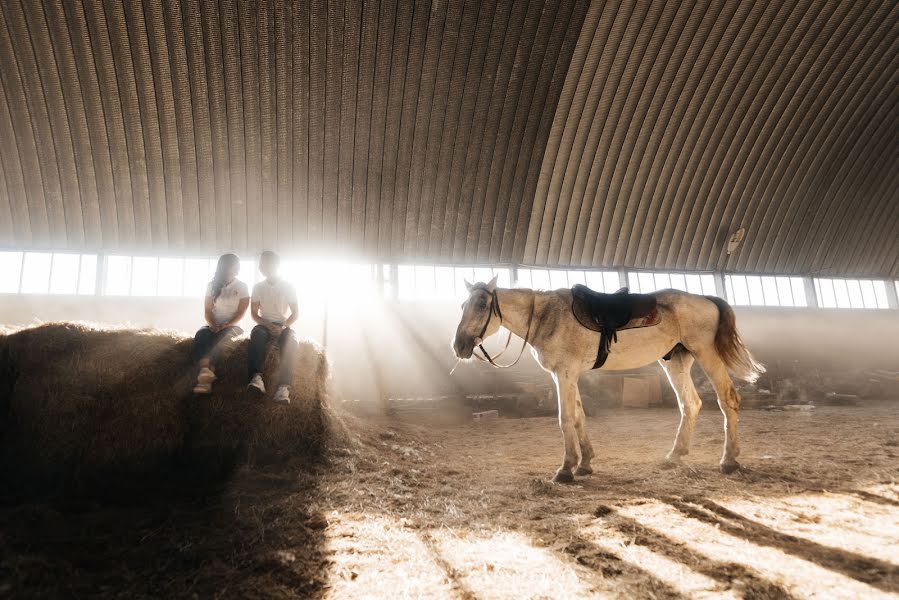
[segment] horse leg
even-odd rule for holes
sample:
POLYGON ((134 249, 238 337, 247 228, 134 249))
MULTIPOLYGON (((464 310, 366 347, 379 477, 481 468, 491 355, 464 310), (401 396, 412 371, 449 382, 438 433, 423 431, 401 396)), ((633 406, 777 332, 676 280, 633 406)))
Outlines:
POLYGON ((576 400, 577 389, 576 380, 566 375, 552 374, 556 384, 559 403, 559 422, 563 437, 565 450, 562 464, 553 477, 553 482, 560 483, 571 483, 574 479, 571 469, 578 463, 577 446, 577 434, 575 426, 576 400))
POLYGON ((697 417, 701 409, 702 404, 695 387, 691 375, 691 368, 694 362, 694 357, 687 350, 678 350, 668 361, 660 360, 660 364, 664 370, 676 395, 680 411, 680 421, 673 447, 667 455, 666 460, 671 463, 678 463, 681 457, 689 453, 697 417))
POLYGON ((725 441, 723 454, 720 463, 720 470, 727 475, 735 471, 741 467, 736 459, 739 454, 738 423, 738 415, 740 403, 740 398, 727 371, 725 364, 715 350, 710 349, 696 355, 697 360, 708 376, 716 392, 719 407, 724 416, 725 441))
POLYGON ((594 451, 586 430, 586 417, 578 387, 575 384, 574 389, 576 401, 575 416, 575 428, 580 448, 580 461, 574 474, 580 476, 584 476, 592 474, 593 470, 590 465, 591 461, 594 456, 594 451))

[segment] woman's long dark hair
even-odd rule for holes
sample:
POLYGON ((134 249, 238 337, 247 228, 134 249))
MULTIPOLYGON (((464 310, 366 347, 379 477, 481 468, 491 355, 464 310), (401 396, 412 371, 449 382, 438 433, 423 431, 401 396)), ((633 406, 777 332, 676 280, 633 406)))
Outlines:
POLYGON ((212 281, 212 297, 214 301, 218 298, 227 281, 229 273, 234 266, 239 264, 239 258, 237 255, 228 253, 221 256, 218 261, 214 277, 212 281))

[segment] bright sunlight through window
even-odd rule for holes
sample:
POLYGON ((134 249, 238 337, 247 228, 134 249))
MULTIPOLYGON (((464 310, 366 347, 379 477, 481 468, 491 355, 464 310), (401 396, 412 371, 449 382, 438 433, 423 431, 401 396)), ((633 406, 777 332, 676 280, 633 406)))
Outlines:
POLYGON ((878 280, 840 279, 814 278, 814 282, 816 294, 819 300, 819 306, 823 308, 874 309, 889 309, 886 282, 878 280))
POLYGON ((789 307, 808 307, 803 279, 799 277, 785 277, 742 275, 727 275, 724 280, 728 299, 733 305, 754 306, 789 307))

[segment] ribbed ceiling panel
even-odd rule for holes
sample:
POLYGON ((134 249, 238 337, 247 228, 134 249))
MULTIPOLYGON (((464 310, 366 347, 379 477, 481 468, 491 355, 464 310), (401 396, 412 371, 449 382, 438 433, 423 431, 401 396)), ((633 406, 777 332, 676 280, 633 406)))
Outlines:
POLYGON ((399 0, 216 0, 3 0, 0 14, 0 246, 81 250, 211 253, 223 251, 349 252, 375 259, 858 275, 899 276, 899 7, 894 0, 693 1, 471 0, 403 2, 399 0), (733 256, 723 253, 730 233, 745 226, 747 239, 733 256))
POLYGON ((545 154, 526 237, 517 237, 524 263, 560 265, 899 276, 899 112, 899 4, 891 0, 860 2, 793 0, 786 2, 624 2, 592 3, 571 63, 545 154), (745 243, 729 257, 725 250, 730 233, 745 226, 745 243))
POLYGON ((229 250, 350 250, 381 259, 421 258, 440 261, 513 260, 513 246, 504 243, 527 218, 549 128, 588 4, 572 0, 523 0, 432 2, 314 0, 307 2, 232 0, 189 2, 151 0, 6 0, 0 3, 0 245, 119 251, 210 252, 229 250))

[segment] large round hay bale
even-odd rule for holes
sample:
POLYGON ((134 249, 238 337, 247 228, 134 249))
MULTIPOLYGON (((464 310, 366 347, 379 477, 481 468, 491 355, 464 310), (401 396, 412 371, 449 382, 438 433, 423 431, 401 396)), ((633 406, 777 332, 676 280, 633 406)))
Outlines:
MULTIPOLYGON (((246 337, 228 343, 216 369, 219 376, 211 396, 195 396, 192 391, 196 370, 190 358, 191 339, 168 331, 104 329, 69 323, 56 323, 15 331, 0 342, 0 475, 14 487, 55 487, 74 483, 81 486, 117 484, 126 480, 150 482, 179 470, 202 476, 217 473, 242 461, 267 461, 295 457, 317 457, 326 438, 329 371, 323 350, 312 342, 301 342, 292 390, 292 403, 287 407, 246 399, 246 337)), ((266 371, 266 382, 274 382, 276 349, 272 350, 266 371)))

